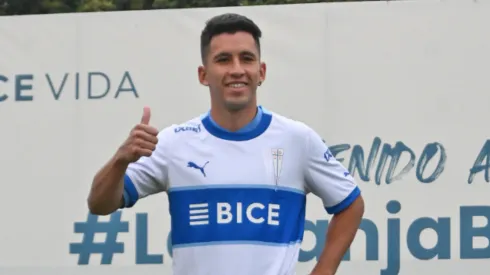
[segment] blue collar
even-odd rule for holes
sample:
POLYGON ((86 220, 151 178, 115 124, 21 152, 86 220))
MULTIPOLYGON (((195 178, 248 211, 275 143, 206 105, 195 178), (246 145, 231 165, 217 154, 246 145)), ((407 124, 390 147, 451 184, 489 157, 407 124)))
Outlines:
POLYGON ((272 115, 268 112, 261 107, 263 106, 258 106, 257 113, 255 117, 252 121, 242 128, 237 131, 233 132, 223 128, 216 123, 211 117, 209 111, 202 120, 203 125, 209 133, 219 138, 227 140, 238 141, 243 141, 252 139, 257 137, 263 133, 268 127, 272 119, 272 115))

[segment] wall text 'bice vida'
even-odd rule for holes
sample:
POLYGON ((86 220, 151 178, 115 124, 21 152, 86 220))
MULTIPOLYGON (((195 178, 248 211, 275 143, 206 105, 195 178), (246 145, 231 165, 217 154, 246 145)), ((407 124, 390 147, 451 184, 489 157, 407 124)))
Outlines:
POLYGON ((34 101, 36 97, 42 92, 48 92, 56 100, 70 99, 79 100, 97 100, 111 97, 117 99, 120 97, 126 97, 139 98, 134 79, 130 72, 126 71, 120 74, 100 72, 51 74, 47 73, 43 75, 25 74, 20 74, 9 76, 0 74, 0 102, 8 100, 18 102, 27 102, 34 101))
MULTIPOLYGON (((411 171, 415 169, 415 174, 418 181, 422 183, 428 184, 437 180, 443 172, 448 158, 446 148, 440 142, 434 142, 426 144, 421 152, 417 152, 401 141, 398 141, 393 145, 382 142, 381 138, 375 137, 369 149, 364 148, 360 145, 342 144, 338 144, 329 146, 330 151, 335 158, 346 166, 352 175, 358 175, 360 179, 365 182, 370 182, 373 178, 374 172, 374 183, 379 186, 383 183, 390 184, 398 180, 411 171), (344 156, 350 151, 350 158, 344 156), (383 174, 385 177, 383 181, 383 174)), ((470 163, 464 168, 462 172, 469 173, 467 183, 471 184, 478 173, 483 173, 485 182, 490 182, 490 139, 484 143, 476 157, 474 163, 470 163)))

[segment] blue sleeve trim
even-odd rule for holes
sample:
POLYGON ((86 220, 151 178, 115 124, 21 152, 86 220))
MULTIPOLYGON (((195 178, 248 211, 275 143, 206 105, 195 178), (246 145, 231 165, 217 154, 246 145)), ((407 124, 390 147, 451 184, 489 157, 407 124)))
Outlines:
POLYGON ((325 208, 328 213, 331 214, 336 214, 344 210, 352 204, 360 195, 360 189, 356 186, 354 190, 342 201, 336 205, 331 207, 327 207, 325 208))
POLYGON ((124 195, 125 207, 129 208, 135 205, 136 202, 138 201, 139 195, 132 181, 128 175, 124 175, 124 195))
POLYGON ((129 195, 126 190, 123 190, 123 193, 124 205, 119 208, 123 208, 127 207, 127 206, 129 202, 129 195))

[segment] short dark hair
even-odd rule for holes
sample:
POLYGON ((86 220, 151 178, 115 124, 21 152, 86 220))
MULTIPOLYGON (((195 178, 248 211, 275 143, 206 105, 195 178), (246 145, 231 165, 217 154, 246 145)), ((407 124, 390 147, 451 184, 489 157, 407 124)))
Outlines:
POLYGON ((201 34, 201 46, 201 54, 202 62, 204 63, 208 53, 210 44, 213 37, 225 33, 230 33, 232 34, 241 31, 246 32, 252 35, 255 41, 257 47, 260 55, 260 40, 262 33, 259 27, 250 19, 242 15, 237 14, 233 13, 226 13, 213 17, 206 22, 206 25, 201 34))

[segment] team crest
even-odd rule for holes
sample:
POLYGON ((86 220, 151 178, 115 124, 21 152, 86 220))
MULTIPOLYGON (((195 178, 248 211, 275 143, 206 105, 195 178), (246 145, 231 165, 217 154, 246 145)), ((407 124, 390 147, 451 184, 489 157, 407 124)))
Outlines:
POLYGON ((273 158, 274 176, 275 180, 275 184, 278 185, 279 179, 281 173, 282 167, 282 163, 284 154, 284 150, 282 149, 272 149, 271 153, 273 158))

